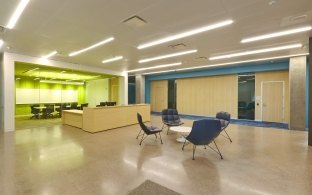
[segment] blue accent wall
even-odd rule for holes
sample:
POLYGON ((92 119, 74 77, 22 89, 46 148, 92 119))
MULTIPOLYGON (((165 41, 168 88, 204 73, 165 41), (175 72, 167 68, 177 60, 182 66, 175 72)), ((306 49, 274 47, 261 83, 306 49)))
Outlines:
POLYGON ((166 80, 170 79, 189 78, 199 77, 214 76, 221 75, 234 74, 252 72, 262 72, 267 71, 284 70, 288 70, 289 68, 289 60, 279 60, 281 61, 276 61, 272 63, 271 62, 253 63, 241 65, 235 65, 235 67, 223 67, 204 69, 199 69, 195 71, 187 71, 171 72, 163 74, 151 75, 147 75, 145 78, 145 101, 146 103, 150 103, 150 90, 151 86, 150 85, 152 80, 166 80))

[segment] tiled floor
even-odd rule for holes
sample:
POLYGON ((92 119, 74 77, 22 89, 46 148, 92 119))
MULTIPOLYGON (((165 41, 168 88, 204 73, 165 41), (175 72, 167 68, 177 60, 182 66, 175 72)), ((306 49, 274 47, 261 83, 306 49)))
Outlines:
MULTIPOLYGON (((299 195, 312 194, 312 147, 307 147, 307 133, 299 131, 289 131, 246 126, 230 125, 228 131, 233 140, 233 144, 219 135, 217 142, 225 160, 220 159, 218 155, 209 149, 198 147, 195 156, 195 160, 192 160, 192 148, 189 144, 183 152, 181 148, 181 143, 176 142, 176 134, 162 134, 164 144, 161 145, 159 141, 155 141, 155 137, 151 136, 145 140, 141 147, 135 138, 139 130, 138 125, 131 126, 93 134, 87 133, 73 127, 56 124, 39 128, 28 128, 24 130, 0 134, 0 194, 41 194, 45 195, 58 194, 125 194, 148 178, 179 193, 192 195, 205 194, 291 194, 299 195)), ((161 120, 159 116, 152 116, 153 125, 161 126, 161 120)), ((191 125, 193 121, 185 120, 186 125, 191 125)))

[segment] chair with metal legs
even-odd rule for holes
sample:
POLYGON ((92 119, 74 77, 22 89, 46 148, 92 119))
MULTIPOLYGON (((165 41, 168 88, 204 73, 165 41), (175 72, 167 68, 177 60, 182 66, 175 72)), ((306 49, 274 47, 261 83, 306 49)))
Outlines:
POLYGON ((162 110, 162 117, 163 125, 162 130, 166 124, 167 128, 167 134, 168 134, 170 127, 175 126, 179 126, 184 124, 185 123, 181 122, 178 112, 176 109, 166 109, 162 110))
POLYGON ((221 129, 221 124, 219 120, 213 119, 201 119, 203 120, 194 121, 190 134, 187 136, 182 148, 183 151, 186 143, 186 140, 193 144, 193 159, 194 161, 195 149, 196 151, 196 146, 201 145, 205 147, 206 150, 206 146, 210 147, 213 151, 220 155, 221 159, 223 159, 223 157, 215 141, 215 138, 219 135, 222 130, 221 129), (213 148, 208 145, 213 142, 214 144, 216 149, 213 148))
MULTIPOLYGON (((162 130, 156 127, 150 126, 146 126, 143 122, 142 117, 138 112, 137 115, 138 122, 141 128, 142 131, 143 129, 143 133, 139 144, 140 146, 142 142, 150 135, 154 134, 156 137, 157 139, 157 134, 158 134, 160 138, 161 144, 163 144, 160 132, 162 131, 162 130)), ((137 139, 140 135, 140 131, 137 137, 137 139)))
POLYGON ((221 111, 222 112, 218 112, 216 115, 216 117, 219 121, 220 119, 222 131, 224 131, 226 135, 226 136, 221 133, 222 136, 226 138, 231 142, 232 142, 232 141, 229 135, 226 130, 226 129, 230 123, 231 117, 230 113, 221 111))

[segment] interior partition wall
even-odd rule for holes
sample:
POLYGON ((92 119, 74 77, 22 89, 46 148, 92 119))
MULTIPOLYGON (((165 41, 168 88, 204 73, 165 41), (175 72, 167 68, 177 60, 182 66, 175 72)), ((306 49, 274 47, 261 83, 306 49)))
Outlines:
POLYGON ((231 118, 237 118, 238 87, 237 78, 237 74, 231 75, 216 76, 196 78, 181 79, 177 79, 177 108, 180 114, 203 116, 215 117, 216 113, 221 111, 225 111, 231 113, 231 118))

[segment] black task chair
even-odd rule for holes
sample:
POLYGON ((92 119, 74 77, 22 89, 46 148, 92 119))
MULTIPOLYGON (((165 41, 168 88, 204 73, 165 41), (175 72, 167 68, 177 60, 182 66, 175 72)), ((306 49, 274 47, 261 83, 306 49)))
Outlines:
POLYGON ((54 106, 53 104, 45 104, 46 108, 42 110, 44 111, 42 111, 43 113, 42 114, 44 118, 53 118, 54 106))
POLYGON ((168 132, 171 126, 179 126, 185 123, 181 122, 178 112, 176 109, 165 109, 163 110, 162 111, 162 117, 163 125, 162 130, 166 124, 167 128, 168 126, 167 133, 168 135, 168 132))
POLYGON ((88 107, 88 103, 84 103, 86 104, 81 104, 80 110, 81 109, 82 111, 84 107, 88 107))
POLYGON ((78 103, 76 102, 72 103, 71 103, 70 107, 71 111, 73 109, 78 109, 78 103))
POLYGON ((33 114, 30 118, 30 119, 34 118, 39 119, 40 115, 40 109, 35 108, 35 107, 39 107, 39 104, 33 104, 35 105, 31 105, 31 114, 33 114))
POLYGON ((201 119, 203 120, 194 121, 190 134, 187 136, 182 148, 183 151, 187 140, 193 144, 193 161, 196 148, 197 145, 204 145, 206 150, 206 145, 212 149, 214 151, 220 155, 221 159, 223 159, 222 155, 218 148, 216 143, 215 142, 215 138, 219 135, 222 130, 220 121, 215 119, 201 119), (212 142, 213 142, 216 148, 216 149, 213 148, 208 145, 212 142))
POLYGON ((218 112, 216 115, 216 117, 219 121, 220 119, 222 131, 223 131, 227 134, 226 135, 225 137, 222 133, 221 135, 226 138, 230 140, 231 143, 232 141, 226 130, 226 129, 230 123, 231 116, 230 113, 221 111, 222 112, 218 112))
POLYGON ((56 103, 58 104, 55 104, 55 111, 56 111, 58 116, 61 117, 62 115, 62 107, 60 103, 56 103))
MULTIPOLYGON (((138 112, 137 115, 137 119, 139 124, 141 128, 140 133, 142 129, 144 133, 141 135, 142 137, 139 145, 141 145, 142 141, 149 135, 154 134, 156 137, 157 139, 157 135, 156 135, 158 132, 161 142, 161 144, 163 144, 162 139, 160 133, 162 130, 156 127, 150 126, 146 126, 143 122, 142 117, 138 112)), ((137 138, 139 136, 138 134, 137 138)))

